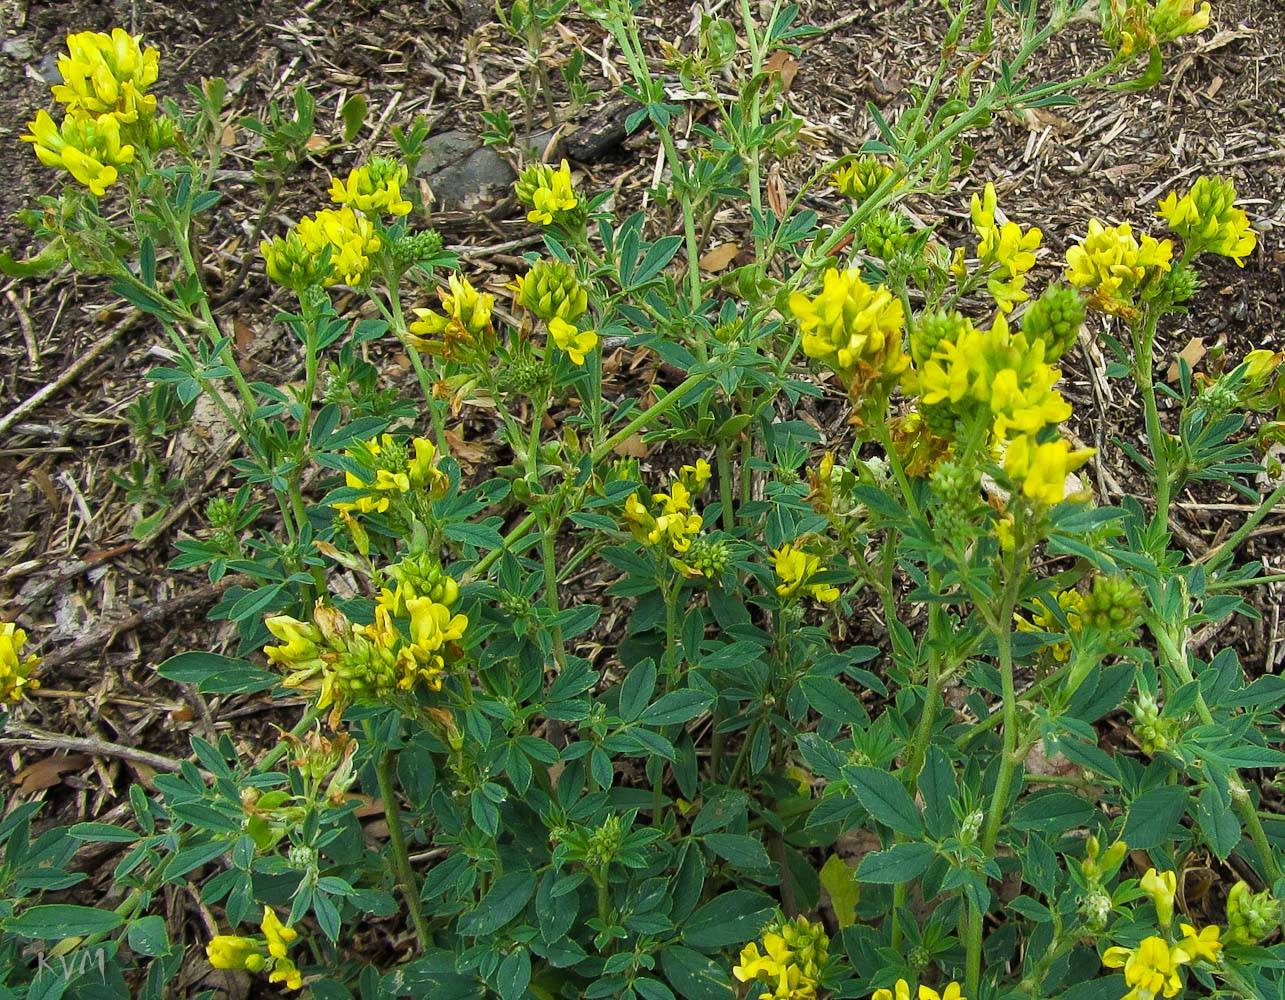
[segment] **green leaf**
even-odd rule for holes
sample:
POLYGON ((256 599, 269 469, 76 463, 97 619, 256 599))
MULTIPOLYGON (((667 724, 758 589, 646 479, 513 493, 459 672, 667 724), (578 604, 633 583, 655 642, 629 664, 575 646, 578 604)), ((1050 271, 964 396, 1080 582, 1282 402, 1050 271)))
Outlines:
POLYGON ((19 914, 0 923, 10 933, 27 938, 47 940, 112 932, 124 923, 124 919, 113 911, 84 906, 64 904, 30 906, 19 914))
POLYGON ((856 919, 856 907, 860 897, 860 889, 854 870, 837 854, 832 854, 821 868, 820 881, 828 894, 840 929, 844 929, 854 924, 856 919))
POLYGON ((1012 820, 1013 827, 1020 830, 1034 830, 1052 833, 1064 833, 1086 824, 1095 812, 1093 805, 1081 796, 1061 791, 1052 791, 1031 796, 1014 814, 1012 820))
POLYGON ((6 251, 0 251, 0 272, 9 277, 23 279, 42 275, 50 272, 66 259, 65 253, 55 244, 48 244, 37 256, 21 260, 15 259, 6 251))
POLYGON ((517 1000, 522 996, 530 982, 532 972, 530 954, 525 948, 518 948, 509 954, 501 964, 497 974, 497 991, 503 1000, 517 1000))
POLYGON ((691 689, 684 689, 664 695, 642 713, 639 721, 646 725, 653 726, 668 725, 686 722, 704 713, 708 708, 711 698, 708 693, 691 689))
POLYGON ((772 862, 763 845, 758 839, 747 835, 723 833, 711 833, 703 838, 705 844, 718 856, 729 862, 736 867, 746 869, 760 869, 770 867, 772 862))
POLYGON ((634 721, 641 714, 655 690, 657 670, 652 658, 646 658, 631 668, 620 687, 619 714, 621 719, 628 722, 634 721))
POLYGON ((1173 786, 1163 786, 1147 791, 1130 803, 1125 824, 1121 835, 1132 850, 1147 850, 1157 847, 1173 838, 1188 804, 1188 791, 1185 787, 1173 786))
POLYGON ((683 940, 690 946, 704 950, 712 950, 744 943, 756 937, 769 919, 776 905, 770 897, 758 891, 737 889, 719 895, 696 910, 683 927, 683 940))
POLYGON ((178 654, 167 659, 157 669, 157 673, 163 678, 179 682, 198 685, 208 679, 230 670, 245 670, 256 669, 247 661, 202 651, 193 651, 178 654))
POLYGON ((465 936, 480 937, 494 933, 519 914, 535 892, 536 876, 528 871, 516 871, 501 875, 475 910, 462 916, 458 922, 459 932, 465 936))
POLYGON ((863 725, 869 717, 855 694, 835 678, 823 675, 807 674, 799 681, 799 685, 809 705, 825 719, 848 725, 863 725))
POLYGON ((732 1000, 734 996, 728 974, 722 966, 691 948, 670 944, 663 949, 660 956, 662 970, 674 990, 686 1000, 732 1000))
POLYGON ((923 843, 901 843, 884 850, 865 855, 858 869, 857 876, 858 881, 879 884, 897 884, 909 881, 923 873, 936 854, 935 849, 931 845, 923 843))
POLYGON ((137 954, 149 957, 157 957, 168 953, 170 948, 165 919, 157 914, 133 921, 128 928, 127 937, 129 948, 137 954))
POLYGON ((1197 800, 1196 817, 1210 847, 1221 860, 1225 861, 1241 839, 1241 827, 1234 813, 1227 803, 1222 800, 1213 787, 1206 787, 1197 800))
POLYGON ((340 113, 344 123, 343 137, 345 143, 352 143, 356 138, 365 121, 368 103, 364 95, 357 93, 348 98, 341 106, 340 113))
POLYGON ((845 769, 843 773, 865 808, 875 819, 896 831, 910 837, 921 837, 924 833, 924 828, 918 811, 911 797, 899 780, 888 772, 872 767, 854 767, 845 769))

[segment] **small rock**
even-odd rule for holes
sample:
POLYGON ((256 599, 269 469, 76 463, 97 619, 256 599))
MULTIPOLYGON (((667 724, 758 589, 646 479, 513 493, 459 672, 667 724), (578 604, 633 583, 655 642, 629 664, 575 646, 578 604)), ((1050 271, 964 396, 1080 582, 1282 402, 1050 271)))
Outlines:
POLYGON ((35 50, 30 40, 24 36, 17 36, 5 40, 0 46, 0 50, 6 56, 20 62, 26 62, 32 60, 35 55, 35 50))
POLYGON ((49 53, 41 58, 35 69, 39 76, 47 83, 51 85, 62 84, 63 80, 61 73, 57 65, 58 57, 49 53))
POLYGON ((426 179, 437 199, 439 207, 446 210, 473 210, 485 205, 493 205, 508 198, 516 175, 508 163, 496 152, 483 144, 479 138, 458 130, 451 130, 429 138, 423 155, 415 170, 415 176, 426 179))

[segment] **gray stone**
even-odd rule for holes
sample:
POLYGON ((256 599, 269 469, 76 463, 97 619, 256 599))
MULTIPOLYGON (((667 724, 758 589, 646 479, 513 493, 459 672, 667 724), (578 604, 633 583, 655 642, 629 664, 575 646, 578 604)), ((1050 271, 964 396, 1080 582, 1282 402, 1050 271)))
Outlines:
POLYGON ((17 61, 24 62, 32 60, 35 55, 35 50, 30 40, 24 36, 18 36, 5 40, 0 46, 0 50, 5 55, 17 61))
POLYGON ((423 155, 415 170, 415 176, 425 178, 437 199, 438 206, 445 210, 474 210, 495 205, 509 197, 516 175, 508 163, 496 152, 483 144, 479 138, 458 130, 451 130, 429 138, 423 155))

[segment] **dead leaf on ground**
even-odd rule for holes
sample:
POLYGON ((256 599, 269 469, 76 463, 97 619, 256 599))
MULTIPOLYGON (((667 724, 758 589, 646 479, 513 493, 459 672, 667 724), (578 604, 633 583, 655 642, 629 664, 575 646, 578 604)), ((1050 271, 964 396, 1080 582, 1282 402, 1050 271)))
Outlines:
POLYGON ((778 49, 772 54, 764 65, 766 70, 780 74, 784 91, 789 91, 793 81, 801 65, 784 49, 778 49))
POLYGON ((91 763, 91 757, 81 754, 53 755, 32 763, 15 774, 13 781, 23 794, 30 794, 60 785, 64 774, 81 771, 91 763))
POLYGON ((648 449, 640 434, 632 434, 615 447, 615 453, 624 457, 643 458, 648 454, 648 449))
MULTIPOLYGON (((1191 338, 1177 357, 1186 361, 1189 367, 1194 370, 1207 353, 1203 338, 1191 338)), ((1173 382, 1178 379, 1180 372, 1177 358, 1170 365, 1166 374, 1166 381, 1173 382)))
POLYGON ((739 245, 733 242, 727 242, 714 247, 700 257, 699 264, 701 270, 708 273, 716 273, 726 268, 735 258, 739 250, 739 245))

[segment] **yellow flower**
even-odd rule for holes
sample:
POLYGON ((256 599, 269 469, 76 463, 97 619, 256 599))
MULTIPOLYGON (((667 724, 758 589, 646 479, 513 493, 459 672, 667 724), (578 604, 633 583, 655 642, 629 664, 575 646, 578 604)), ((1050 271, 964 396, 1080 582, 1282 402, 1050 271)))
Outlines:
POLYGON ((216 935, 206 946, 207 959, 213 968, 230 970, 234 969, 255 972, 262 971, 266 964, 262 942, 255 938, 230 935, 216 935))
MULTIPOLYGON (((918 1000, 967 1000, 963 997, 960 984, 952 980, 941 993, 934 989, 924 985, 918 985, 917 992, 918 1000)), ((905 979, 898 979, 893 990, 885 988, 876 990, 872 996, 871 1000, 911 1000, 911 988, 905 979)))
MULTIPOLYGON (((1071 589, 1059 592, 1055 595, 1055 599, 1065 618, 1070 632, 1077 633, 1083 629, 1082 615, 1085 609, 1085 598, 1079 591, 1071 589)), ((1015 615, 1015 624, 1019 631, 1032 632, 1062 632, 1062 627, 1048 606, 1042 600, 1035 600, 1035 604, 1038 610, 1029 620, 1020 615, 1015 615)), ((1055 660, 1063 663, 1068 662, 1072 647, 1069 639, 1064 641, 1052 643, 1042 648, 1050 649, 1055 660)))
POLYGON ((552 224, 556 219, 560 222, 572 221, 569 217, 579 206, 579 200, 573 189, 569 164, 564 158, 557 169, 542 163, 536 163, 523 170, 515 186, 515 192, 520 202, 529 208, 527 221, 546 225, 552 224))
POLYGON ((788 544, 772 551, 775 571, 781 582, 776 588, 777 595, 787 598, 794 597, 805 585, 812 598, 822 602, 832 602, 838 598, 840 593, 836 587, 826 584, 808 585, 808 581, 821 570, 820 557, 795 548, 788 544))
POLYGON ((441 679, 446 663, 442 650, 447 644, 459 642, 469 624, 467 616, 460 614, 452 615, 447 606, 434 602, 430 597, 411 597, 404 602, 410 619, 410 643, 402 646, 398 654, 397 664, 400 675, 398 687, 408 691, 417 681, 422 679, 432 691, 441 690, 441 679))
POLYGON ((474 350, 489 351, 490 340, 494 333, 492 322, 494 295, 479 292, 467 279, 457 274, 450 274, 447 288, 438 287, 437 292, 443 310, 440 314, 420 307, 414 310, 418 320, 410 324, 409 330, 412 335, 412 343, 420 350, 449 357, 474 350), (440 343, 427 340, 428 337, 440 338, 440 343))
POLYGON ((40 658, 33 653, 23 658, 22 650, 27 638, 26 632, 10 622, 0 624, 0 706, 15 706, 26 691, 34 691, 40 687, 39 681, 32 677, 32 673, 39 664, 40 658))
POLYGON ((1036 263, 1034 251, 1042 244, 1042 231, 1034 227, 1024 232, 1018 224, 1008 221, 1001 226, 996 223, 996 193, 993 183, 987 183, 982 199, 974 193, 971 204, 971 218, 979 239, 976 253, 983 267, 994 266, 995 272, 988 278, 988 288, 1000 309, 1005 313, 1011 312, 1015 304, 1027 300, 1028 296, 1024 290, 1025 276, 1036 263))
POLYGON ((824 273, 822 291, 812 299, 798 291, 789 297, 789 307, 803 332, 802 343, 805 354, 829 365, 856 388, 878 375, 899 375, 909 363, 902 351, 902 333, 905 322, 902 302, 883 286, 873 288, 862 281, 858 267, 842 271, 832 267, 824 273))
POLYGON ((1182 937, 1177 946, 1188 956, 1188 961, 1204 961, 1215 964, 1219 961, 1223 946, 1219 939, 1220 935, 1220 928, 1213 924, 1199 930, 1194 926, 1180 922, 1182 937))
POLYGON ((329 248, 332 271, 322 282, 327 286, 341 283, 356 286, 364 284, 368 280, 371 263, 370 256, 378 252, 382 243, 371 221, 347 206, 340 209, 322 209, 313 216, 304 216, 295 229, 304 248, 317 257, 329 248))
POLYGON ((140 36, 132 36, 119 26, 109 34, 94 32, 75 33, 67 37, 68 55, 58 58, 57 67, 63 82, 52 87, 54 99, 66 105, 69 116, 84 112, 94 116, 115 115, 124 124, 135 123, 141 116, 150 117, 155 111, 156 97, 145 92, 158 78, 159 52, 152 47, 142 48, 140 36))
POLYGON ((1203 30, 1209 23, 1210 3, 1201 1, 1199 8, 1194 0, 1113 0, 1109 0, 1102 23, 1105 37, 1108 43, 1118 48, 1120 56, 1128 58, 1184 35, 1203 30))
POLYGON ((1081 243, 1068 249, 1066 277, 1069 283, 1093 291, 1091 304, 1105 311, 1129 315, 1138 294, 1146 296, 1154 287, 1161 274, 1170 270, 1172 257, 1172 243, 1168 240, 1157 242, 1154 238, 1144 235, 1139 243, 1128 224, 1107 228, 1095 218, 1089 223, 1087 236, 1081 243))
POLYGON ((1164 928, 1168 928, 1172 922, 1177 885, 1176 873, 1172 871, 1160 873, 1154 868, 1149 868, 1140 881, 1139 886, 1153 901, 1160 925, 1164 928))
POLYGON ((255 973, 268 971, 270 983, 283 983, 287 989, 296 990, 302 987, 302 976, 295 964, 287 955, 288 949, 298 937, 298 932, 282 923, 272 909, 265 906, 261 927, 262 937, 249 937, 230 935, 216 935, 206 946, 207 958, 213 968, 243 970, 255 973))
POLYGON ((1061 438, 1040 445, 1032 435, 1019 435, 1007 443, 1002 466, 1008 475, 1020 483, 1023 494, 1031 500, 1051 507, 1067 498, 1067 477, 1085 463, 1094 453, 1094 449, 1088 448, 1073 450, 1068 442, 1061 438))
POLYGON ((1234 206, 1236 191, 1231 182, 1217 177, 1201 176, 1190 192, 1180 198, 1174 191, 1160 201, 1158 214, 1164 217, 1172 229, 1186 241, 1188 254, 1192 256, 1206 251, 1234 259, 1238 266, 1244 267, 1243 258, 1257 246, 1256 236, 1244 211, 1234 206))
POLYGON ((756 942, 751 942, 742 949, 738 964, 733 967, 733 975, 741 982, 761 981, 767 988, 758 994, 759 1000, 812 1000, 816 997, 821 969, 826 960, 829 940, 820 924, 810 922, 803 916, 790 920, 776 919, 762 933, 763 948, 761 952, 756 942))
POLYGON ((558 348, 568 354, 574 364, 578 366, 584 366, 587 354, 597 346, 598 338, 594 330, 579 330, 575 325, 556 316, 548 321, 548 327, 551 337, 558 348))
POLYGON ((624 518, 636 538, 653 547, 667 541, 674 553, 681 555, 691 549, 693 539, 703 528, 703 518, 692 511, 692 494, 681 479, 672 482, 670 493, 652 493, 652 503, 657 506, 658 512, 654 514, 634 493, 625 499, 624 518))
POLYGON ((402 185, 406 183, 408 172, 406 166, 384 157, 376 157, 370 163, 354 169, 349 172, 346 182, 333 177, 330 192, 331 200, 337 204, 348 205, 368 214, 404 216, 412 210, 412 203, 402 197, 402 185))
POLYGON ((695 464, 682 466, 679 471, 679 477, 687 488, 698 491, 712 478, 712 471, 708 461, 703 458, 698 458, 695 464))
POLYGON ((1143 940, 1137 948, 1112 947, 1107 949, 1102 958, 1103 964, 1110 968, 1123 968, 1126 984, 1132 989, 1122 1000, 1154 1000, 1156 996, 1173 997, 1182 989, 1182 980, 1177 971, 1187 959, 1187 953, 1179 948, 1172 949, 1165 940, 1157 936, 1150 936, 1143 940))
POLYGON ((59 128, 47 112, 40 110, 28 126, 30 132, 20 138, 34 144, 34 150, 41 163, 48 167, 65 169, 75 180, 89 188, 94 195, 101 197, 118 178, 117 167, 134 162, 135 148, 121 140, 121 123, 115 115, 106 114, 97 118, 90 116, 66 116, 59 128))

